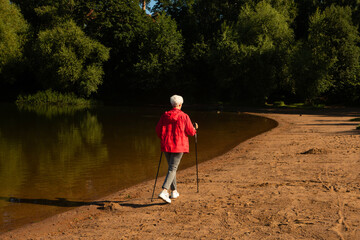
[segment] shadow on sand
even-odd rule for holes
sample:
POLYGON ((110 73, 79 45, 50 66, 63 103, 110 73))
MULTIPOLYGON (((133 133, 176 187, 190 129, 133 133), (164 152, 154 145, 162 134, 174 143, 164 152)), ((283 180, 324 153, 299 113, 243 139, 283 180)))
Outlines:
POLYGON ((88 202, 82 201, 72 201, 68 200, 65 198, 56 198, 55 200, 45 199, 28 199, 24 198, 6 197, 0 197, 0 200, 8 201, 9 202, 14 203, 31 204, 42 205, 62 207, 77 207, 94 205, 99 206, 98 209, 104 210, 107 204, 118 204, 123 207, 140 208, 149 207, 159 205, 164 205, 168 204, 164 202, 158 203, 160 202, 148 203, 131 203, 131 200, 127 201, 92 201, 88 202))

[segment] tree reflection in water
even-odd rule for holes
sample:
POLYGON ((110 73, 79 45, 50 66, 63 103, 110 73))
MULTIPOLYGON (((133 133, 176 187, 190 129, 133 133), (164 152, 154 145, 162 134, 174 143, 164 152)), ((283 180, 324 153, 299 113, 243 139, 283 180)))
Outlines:
MULTIPOLYGON (((63 108, 54 106, 26 107, 22 106, 18 110, 11 108, 6 113, 6 117, 0 118, 0 197, 4 199, 14 197, 36 199, 42 198, 47 199, 54 199, 58 197, 73 199, 78 199, 87 195, 94 196, 94 190, 91 177, 86 177, 93 169, 102 165, 108 158, 108 151, 106 146, 103 142, 103 128, 96 115, 92 114, 90 110, 76 107, 69 107, 63 108)), ((11 215, 21 215, 21 205, 14 206, 11 201, 0 201, 0 225, 8 221, 1 218, 10 215, 10 221, 17 216, 11 215)))

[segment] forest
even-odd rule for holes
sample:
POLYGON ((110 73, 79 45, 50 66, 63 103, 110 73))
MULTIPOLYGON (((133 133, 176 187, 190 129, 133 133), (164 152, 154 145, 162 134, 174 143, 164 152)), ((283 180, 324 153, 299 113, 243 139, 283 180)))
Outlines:
POLYGON ((106 103, 155 103, 162 102, 173 94, 183 95, 187 103, 203 103, 262 104, 276 101, 352 105, 360 105, 360 37, 358 28, 360 23, 360 0, 156 0, 150 10, 150 1, 142 0, 0 0, 0 101, 12 101, 30 95, 47 93, 102 101, 106 103))

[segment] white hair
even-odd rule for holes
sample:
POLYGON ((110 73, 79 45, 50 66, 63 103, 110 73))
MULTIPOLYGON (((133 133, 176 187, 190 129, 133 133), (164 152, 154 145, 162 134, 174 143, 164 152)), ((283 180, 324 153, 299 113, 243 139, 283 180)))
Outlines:
POLYGON ((170 102, 173 107, 176 107, 183 104, 183 98, 181 96, 177 95, 173 95, 170 99, 170 102))

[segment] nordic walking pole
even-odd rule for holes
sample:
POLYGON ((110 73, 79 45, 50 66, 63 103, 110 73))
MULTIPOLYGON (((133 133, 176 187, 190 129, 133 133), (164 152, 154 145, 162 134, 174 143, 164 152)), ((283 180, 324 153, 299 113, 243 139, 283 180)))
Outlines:
POLYGON ((197 150, 197 132, 195 135, 195 149, 196 163, 196 167, 197 183, 197 193, 199 193, 199 184, 198 169, 198 165, 197 150))
POLYGON ((154 191, 155 191, 157 179, 158 175, 161 162, 163 152, 161 152, 159 163, 156 176, 154 186, 152 195, 151 202, 153 201, 154 191))

